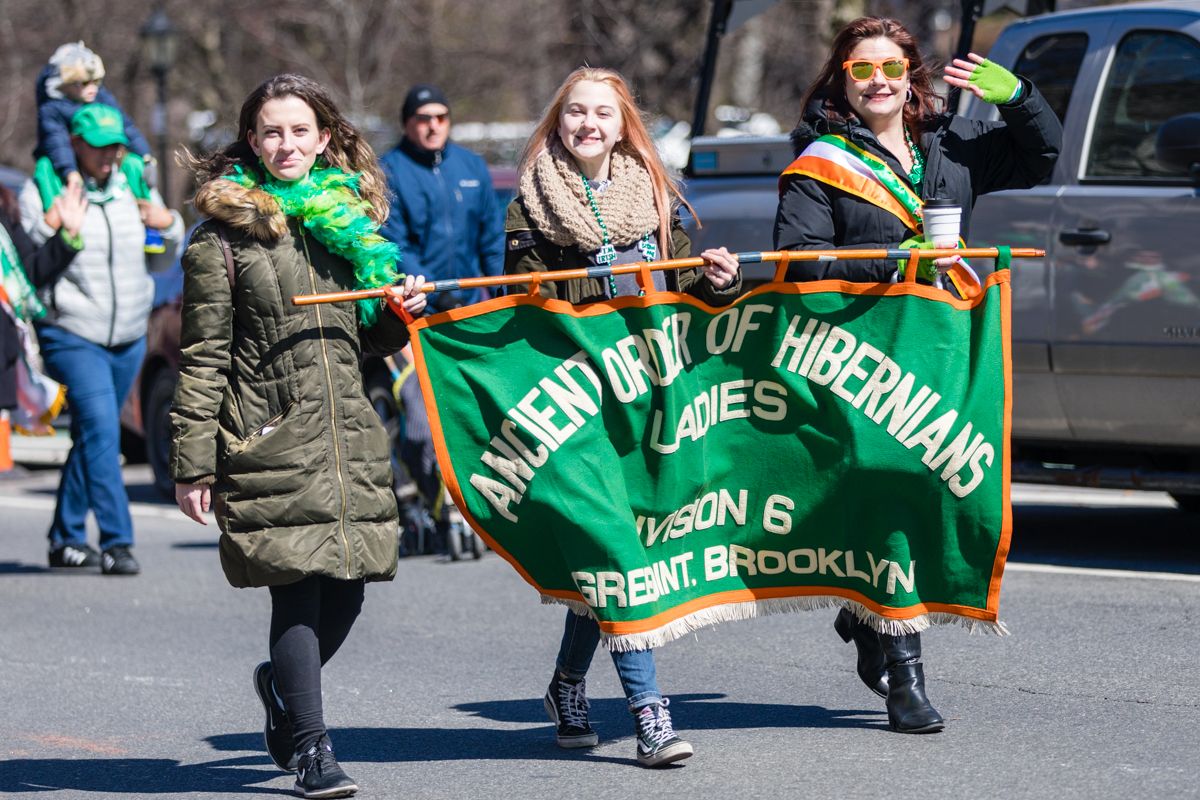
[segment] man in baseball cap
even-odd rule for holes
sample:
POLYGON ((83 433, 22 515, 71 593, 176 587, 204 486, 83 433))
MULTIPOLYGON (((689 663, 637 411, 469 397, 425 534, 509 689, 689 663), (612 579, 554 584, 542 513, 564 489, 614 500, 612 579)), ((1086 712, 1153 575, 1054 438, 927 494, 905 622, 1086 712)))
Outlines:
MULTIPOLYGON (((451 121, 450 99, 437 86, 425 83, 412 86, 405 96, 400 113, 404 137, 379 161, 393 199, 389 216, 379 232, 402 249, 401 268, 408 274, 424 274, 430 279, 455 279, 502 275, 504 263, 503 209, 494 191, 488 167, 480 156, 450 141, 451 121)), ((398 454, 412 475, 423 503, 435 516, 439 538, 450 544, 472 535, 445 494, 416 374, 411 372, 398 390, 408 413, 405 439, 398 454)), ((484 299, 480 289, 459 289, 430 296, 429 309, 443 311, 484 299)))
POLYGON ((110 106, 98 103, 91 103, 80 108, 71 119, 70 129, 72 136, 81 138, 89 145, 96 148, 102 148, 114 145, 120 145, 128 147, 129 143, 125 133, 123 116, 120 111, 110 106))
POLYGON ((100 185, 106 185, 114 172, 120 164, 129 141, 125 134, 123 116, 117 109, 103 104, 93 103, 81 107, 72 117, 70 127, 72 145, 76 160, 82 173, 90 176, 100 185))

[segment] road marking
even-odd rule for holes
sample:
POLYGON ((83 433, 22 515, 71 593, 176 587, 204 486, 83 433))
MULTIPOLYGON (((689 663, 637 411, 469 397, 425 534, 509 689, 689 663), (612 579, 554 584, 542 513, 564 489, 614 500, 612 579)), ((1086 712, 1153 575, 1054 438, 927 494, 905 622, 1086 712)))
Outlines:
POLYGON ((1005 567, 1006 571, 1050 574, 1063 574, 1096 577, 1127 579, 1157 580, 1200 583, 1200 575, 1194 574, 1127 570, 1119 569, 1073 567, 1021 562, 1008 562, 1005 567))
MULTIPOLYGON (((7 508, 15 508, 35 510, 54 510, 56 501, 54 497, 31 497, 25 496, 3 495, 0 499, 0 506, 7 508)), ((174 520, 179 519, 186 519, 178 508, 174 506, 135 502, 129 504, 129 509, 132 515, 174 520)))
MULTIPOLYGON (((1200 583, 1200 575, 1194 574, 1062 566, 1011 561, 1006 564, 1006 571, 1048 574, 1059 574, 1120 579, 1156 580, 1193 583, 1200 583)), ((177 507, 157 504, 135 502, 128 504, 132 515, 179 521, 187 519, 177 507)), ((55 504, 54 497, 34 497, 14 495, 0 495, 0 506, 7 508, 16 508, 53 511, 55 504)), ((1136 504, 1145 505, 1152 493, 1134 491, 1133 497, 1111 504, 1115 505, 1136 504)), ((1053 496, 1060 493, 1054 490, 1035 492, 1044 496, 1053 496)), ((1062 502, 1067 497, 1055 497, 1055 501, 1062 502)), ((1164 494, 1165 504, 1173 504, 1164 494)), ((215 522, 214 518, 209 514, 210 523, 215 522)), ((1089 498, 1089 505, 1093 503, 1095 498, 1089 498)), ((1078 493, 1073 497, 1078 503, 1078 493)), ((1061 492, 1064 496, 1072 492, 1061 492)))

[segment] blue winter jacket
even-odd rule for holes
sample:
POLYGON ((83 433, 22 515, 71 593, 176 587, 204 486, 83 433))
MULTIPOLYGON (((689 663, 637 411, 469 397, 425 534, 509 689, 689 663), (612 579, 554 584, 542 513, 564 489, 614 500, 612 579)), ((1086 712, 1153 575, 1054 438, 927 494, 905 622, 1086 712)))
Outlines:
MULTIPOLYGON (((38 119, 37 144, 33 155, 35 163, 39 157, 48 156, 56 172, 61 177, 78 169, 71 144, 70 123, 75 112, 85 104, 65 97, 54 79, 57 69, 47 64, 37 79, 37 107, 38 119)), ((143 157, 150 155, 150 146, 145 138, 108 89, 100 86, 95 102, 108 105, 121 111, 125 124, 125 132, 131 152, 143 157)))
MULTIPOLYGON (((392 195, 392 209, 380 232, 402 249, 401 271, 407 274, 420 274, 431 280, 502 275, 504 263, 504 235, 502 210, 497 202, 488 170, 481 157, 451 142, 441 151, 428 151, 405 139, 382 157, 380 162, 392 195)), ((484 298, 480 289, 430 294, 429 303, 435 312, 473 303, 484 298)))

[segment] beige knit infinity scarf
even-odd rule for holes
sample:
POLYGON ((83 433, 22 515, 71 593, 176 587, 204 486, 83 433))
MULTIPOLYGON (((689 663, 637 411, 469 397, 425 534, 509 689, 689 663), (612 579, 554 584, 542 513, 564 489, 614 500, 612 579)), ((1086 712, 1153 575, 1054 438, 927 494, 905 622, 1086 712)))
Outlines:
MULTIPOLYGON (((519 189, 531 221, 548 240, 560 246, 578 246, 584 253, 599 249, 603 241, 601 229, 589 204, 578 165, 556 136, 554 142, 521 176, 519 189)), ((659 218, 655 206, 649 173, 636 157, 613 151, 610 161, 610 184, 604 192, 595 194, 597 205, 607 227, 611 244, 626 247, 659 228, 659 218)))

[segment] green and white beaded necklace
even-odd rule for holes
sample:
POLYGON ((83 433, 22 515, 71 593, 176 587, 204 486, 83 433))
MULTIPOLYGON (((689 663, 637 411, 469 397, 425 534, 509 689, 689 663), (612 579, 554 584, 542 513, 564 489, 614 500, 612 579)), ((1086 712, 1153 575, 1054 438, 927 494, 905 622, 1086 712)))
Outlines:
MULTIPOLYGON (((616 250, 611 241, 607 227, 599 210, 591 184, 585 175, 581 171, 580 175, 590 207, 594 215, 600 229, 602 237, 602 244, 596 255, 596 262, 603 267, 615 262, 617 258, 616 250)), ((657 246, 652 237, 651 232, 647 232, 637 244, 644 261, 654 261, 657 257, 657 246)), ((610 292, 614 298, 619 294, 614 276, 610 274, 608 278, 610 292)), ((639 296, 644 295, 644 291, 640 291, 639 296)))
POLYGON ((905 140, 909 149, 912 160, 912 168, 909 173, 909 177, 913 187, 919 191, 923 180, 925 167, 925 161, 924 157, 914 142, 906 125, 904 129, 905 140))

